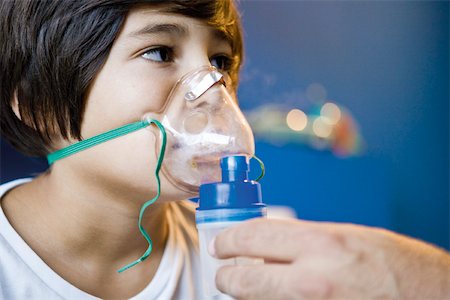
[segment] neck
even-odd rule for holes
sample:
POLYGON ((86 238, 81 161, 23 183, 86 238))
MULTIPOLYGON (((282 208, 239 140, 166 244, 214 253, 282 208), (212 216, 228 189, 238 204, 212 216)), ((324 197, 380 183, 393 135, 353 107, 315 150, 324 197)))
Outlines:
POLYGON ((33 250, 57 273, 63 278, 77 287, 100 298, 130 298, 147 286, 155 274, 161 260, 168 234, 167 216, 169 209, 168 199, 154 203, 146 210, 142 224, 153 241, 153 251, 147 260, 120 274, 116 271, 141 257, 149 245, 138 228, 139 212, 142 204, 155 195, 144 192, 140 194, 132 189, 125 189, 98 180, 95 176, 91 177, 80 176, 59 164, 59 167, 53 167, 51 171, 26 184, 14 189, 3 198, 1 204, 6 216, 14 228, 33 250))
MULTIPOLYGON (((52 217, 49 225, 56 224, 65 224, 57 232, 57 238, 79 255, 102 261, 107 260, 111 262, 126 261, 130 262, 140 257, 148 247, 148 243, 143 237, 138 227, 139 212, 143 203, 149 199, 144 198, 135 199, 140 196, 120 192, 116 190, 109 190, 96 183, 83 182, 74 186, 66 182, 62 184, 53 178, 68 178, 68 176, 60 176, 56 174, 44 176, 38 179, 41 183, 36 182, 40 187, 47 186, 47 191, 53 191, 53 197, 48 197, 40 204, 46 206, 46 210, 52 217), (83 186, 81 191, 77 186, 83 186)), ((155 202, 145 212, 142 224, 153 241, 155 250, 161 249, 165 242, 167 234, 167 226, 165 214, 167 204, 155 202)), ((51 194, 46 191, 46 195, 51 194)))

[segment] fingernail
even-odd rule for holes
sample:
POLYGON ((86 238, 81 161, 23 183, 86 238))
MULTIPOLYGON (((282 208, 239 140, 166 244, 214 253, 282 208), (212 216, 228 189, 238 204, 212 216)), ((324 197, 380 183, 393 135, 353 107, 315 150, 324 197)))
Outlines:
POLYGON ((213 237, 210 242, 208 246, 208 251, 211 256, 216 257, 215 246, 215 237, 213 237))

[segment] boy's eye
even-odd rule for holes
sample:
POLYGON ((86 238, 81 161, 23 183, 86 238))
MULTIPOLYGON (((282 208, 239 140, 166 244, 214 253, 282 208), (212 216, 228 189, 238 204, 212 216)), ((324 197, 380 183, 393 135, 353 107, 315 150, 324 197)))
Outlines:
POLYGON ((210 59, 211 65, 215 67, 220 70, 226 71, 230 71, 232 64, 232 60, 229 56, 223 55, 219 55, 215 56, 210 59))
POLYGON ((145 59, 156 62, 169 62, 173 60, 173 50, 167 47, 157 47, 148 50, 144 53, 141 56, 145 59))

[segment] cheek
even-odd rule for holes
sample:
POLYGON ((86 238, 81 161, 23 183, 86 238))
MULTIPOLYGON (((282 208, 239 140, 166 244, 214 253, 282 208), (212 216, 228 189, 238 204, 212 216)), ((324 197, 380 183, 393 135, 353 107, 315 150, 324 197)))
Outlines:
MULTIPOLYGON (((155 171, 159 150, 156 141, 157 129, 153 128, 146 128, 138 131, 109 141, 79 153, 76 158, 72 161, 72 168, 83 174, 84 180, 111 193, 116 196, 121 195, 122 198, 128 201, 138 201, 140 202, 148 200, 155 196, 157 187, 155 175, 155 171)), ((162 195, 160 200, 165 200, 182 199, 189 196, 176 188, 166 180, 161 171, 160 174, 162 195)))
POLYGON ((119 189, 132 188, 136 188, 144 183, 148 186, 148 182, 151 182, 151 170, 154 168, 156 160, 155 149, 155 135, 148 129, 141 129, 141 130, 107 141, 79 153, 73 156, 72 168, 78 169, 86 180, 104 186, 108 186, 119 189))
POLYGON ((88 94, 82 123, 82 137, 88 137, 134 122, 141 120, 146 113, 159 111, 163 106, 167 98, 174 83, 163 74, 158 74, 132 69, 129 71, 124 70, 117 73, 105 67, 99 74, 95 80, 88 94))
MULTIPOLYGON (((169 71, 156 73, 137 68, 114 68, 106 64, 93 83, 86 100, 86 105, 82 123, 82 138, 88 138, 139 120, 148 112, 157 112, 162 108, 177 78, 173 78, 169 71)), ((86 180, 122 196, 127 199, 149 199, 155 195, 156 187, 155 171, 157 158, 157 150, 156 137, 160 135, 157 129, 148 127, 103 143, 77 154, 72 163, 72 167, 82 174, 86 180)), ((179 191, 168 182, 161 173, 161 183, 163 198, 180 199, 188 196, 179 191)))

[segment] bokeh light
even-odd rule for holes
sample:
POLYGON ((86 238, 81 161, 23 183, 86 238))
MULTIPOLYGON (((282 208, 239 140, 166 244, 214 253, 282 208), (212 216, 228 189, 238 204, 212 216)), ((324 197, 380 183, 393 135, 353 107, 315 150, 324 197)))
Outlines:
POLYGON ((286 122, 289 128, 295 131, 301 131, 305 129, 307 125, 308 119, 305 113, 302 111, 298 109, 293 109, 287 114, 286 121, 286 122))
POLYGON ((321 138, 328 138, 331 134, 333 129, 332 125, 329 124, 325 122, 323 117, 319 117, 315 119, 313 123, 313 131, 315 135, 321 138))
POLYGON ((325 88, 322 84, 318 83, 311 83, 306 89, 306 95, 309 100, 313 103, 322 103, 326 100, 327 96, 327 92, 325 88))
POLYGON ((330 125, 334 125, 338 123, 340 121, 341 117, 341 111, 339 107, 335 104, 330 102, 323 104, 320 113, 322 117, 322 121, 329 124, 330 125))

